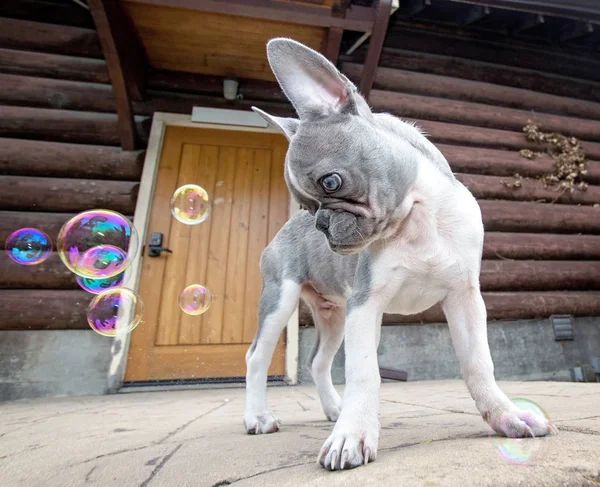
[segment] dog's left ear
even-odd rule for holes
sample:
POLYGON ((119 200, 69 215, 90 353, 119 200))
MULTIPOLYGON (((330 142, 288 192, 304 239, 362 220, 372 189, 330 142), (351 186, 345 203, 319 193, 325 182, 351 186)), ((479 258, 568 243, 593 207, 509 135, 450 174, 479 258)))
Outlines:
POLYGON ((261 110, 253 106, 251 108, 254 112, 260 116, 269 124, 275 128, 278 128, 286 137, 290 141, 296 132, 299 125, 299 120, 292 118, 288 118, 272 116, 261 110))
POLYGON ((267 55, 271 68, 284 92, 295 108, 301 120, 337 113, 355 111, 355 96, 359 96, 355 87, 335 66, 319 53, 295 41, 285 38, 276 38, 269 41, 267 45, 267 55))

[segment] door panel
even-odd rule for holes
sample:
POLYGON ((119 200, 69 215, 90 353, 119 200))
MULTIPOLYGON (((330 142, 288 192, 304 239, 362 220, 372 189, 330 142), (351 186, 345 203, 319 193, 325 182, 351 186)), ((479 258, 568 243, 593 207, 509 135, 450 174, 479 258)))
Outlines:
MULTIPOLYGON (((168 127, 165 132, 147 233, 160 232, 166 237, 163 244, 174 252, 154 258, 143 255, 139 294, 146 306, 144 320, 132 334, 125 381, 203 378, 240 377, 245 375, 245 354, 256 332, 258 303, 261 286, 259 262, 262 251, 287 219, 289 198, 283 177, 283 166, 287 142, 283 137, 275 134, 179 127, 168 127), (170 216, 169 199, 177 187, 189 183, 198 184, 208 191, 212 204, 211 216, 204 222, 193 226, 184 225, 170 216), (213 293, 212 305, 202 316, 191 316, 182 312, 178 305, 178 294, 189 284, 203 284, 213 293)), ((270 375, 282 375, 284 371, 284 343, 282 334, 269 371, 270 375)))

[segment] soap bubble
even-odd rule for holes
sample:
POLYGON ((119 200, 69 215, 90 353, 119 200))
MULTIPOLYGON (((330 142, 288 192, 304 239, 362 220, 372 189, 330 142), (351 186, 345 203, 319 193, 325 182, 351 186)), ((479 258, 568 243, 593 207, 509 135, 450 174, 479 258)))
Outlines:
POLYGON ((202 223, 209 217, 211 209, 211 205, 208 194, 202 187, 192 184, 188 184, 178 188, 173 194, 170 201, 170 207, 172 215, 180 222, 188 225, 192 225, 202 223))
POLYGON ((76 276, 76 281, 82 289, 90 293, 94 294, 98 294, 106 290, 119 287, 123 284, 124 278, 124 272, 121 273, 109 278, 97 279, 88 278, 86 277, 76 276))
MULTIPOLYGON (((524 465, 531 461, 534 457, 538 456, 544 451, 546 444, 543 438, 515 438, 493 437, 495 448, 497 452, 504 461, 513 465, 524 465)), ((522 410, 544 417, 548 420, 550 419, 544 409, 540 406, 532 401, 522 398, 513 398, 511 400, 515 406, 522 410)))
POLYGON ((77 215, 67 222, 60 230, 57 242, 57 250, 63 262, 69 270, 80 276, 95 279, 99 279, 112 277, 124 271, 136 254, 138 247, 138 235, 131 222, 124 216, 119 213, 108 210, 90 210, 77 215))
POLYGON ((131 290, 124 288, 115 288, 106 290, 95 296, 89 305, 87 319, 90 326, 94 331, 101 335, 111 337, 119 336, 129 333, 140 323, 143 313, 143 303, 139 297, 131 290))
POLYGON ((207 311, 211 304, 212 299, 212 295, 209 289, 199 284, 193 284, 186 287, 179 295, 179 305, 183 312, 190 315, 199 315, 207 311))
POLYGON ((38 229, 32 228, 22 228, 10 234, 5 243, 5 249, 9 258, 15 262, 22 265, 34 265, 39 264, 47 259, 52 250, 52 244, 50 239, 45 233, 38 229))

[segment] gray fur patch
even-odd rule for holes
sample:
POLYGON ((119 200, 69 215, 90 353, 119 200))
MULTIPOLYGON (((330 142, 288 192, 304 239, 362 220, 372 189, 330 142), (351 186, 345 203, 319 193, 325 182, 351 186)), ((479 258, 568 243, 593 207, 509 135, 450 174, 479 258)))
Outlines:
POLYGON ((346 306, 346 314, 349 315, 353 308, 363 306, 370 297, 372 286, 372 265, 370 256, 367 251, 363 251, 360 255, 357 266, 354 280, 353 293, 346 306))

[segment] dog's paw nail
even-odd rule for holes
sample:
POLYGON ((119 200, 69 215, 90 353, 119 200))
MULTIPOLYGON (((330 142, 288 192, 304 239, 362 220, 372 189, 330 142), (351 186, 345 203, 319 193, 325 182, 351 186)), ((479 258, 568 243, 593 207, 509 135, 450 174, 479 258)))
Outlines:
POLYGON ((364 458, 363 465, 367 465, 369 462, 370 457, 371 453, 369 447, 366 447, 364 451, 364 458))

